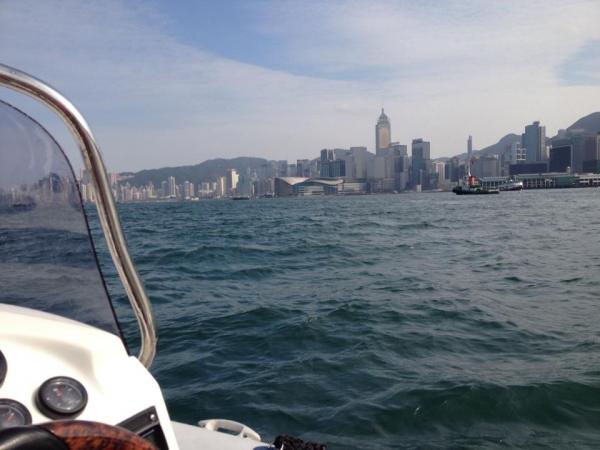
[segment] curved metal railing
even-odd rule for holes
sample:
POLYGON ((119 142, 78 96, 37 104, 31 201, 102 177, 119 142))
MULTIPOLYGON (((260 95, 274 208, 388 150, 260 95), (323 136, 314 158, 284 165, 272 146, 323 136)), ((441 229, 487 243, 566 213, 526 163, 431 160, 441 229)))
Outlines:
POLYGON ((111 256, 136 316, 141 334, 141 345, 138 359, 148 368, 151 364, 155 355, 157 338, 151 305, 136 269, 129 254, 116 209, 111 187, 100 152, 90 128, 83 117, 70 101, 57 91, 40 80, 23 72, 0 63, 0 86, 11 88, 38 100, 59 115, 75 139, 82 155, 85 167, 90 174, 96 193, 96 205, 101 225, 111 256))

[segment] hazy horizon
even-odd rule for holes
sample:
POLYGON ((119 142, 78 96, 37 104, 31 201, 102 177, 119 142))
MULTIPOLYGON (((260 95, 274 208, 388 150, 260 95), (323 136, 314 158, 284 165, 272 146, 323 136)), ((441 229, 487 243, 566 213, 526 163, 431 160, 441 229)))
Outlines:
POLYGON ((43 2, 25 1, 0 3, 0 62, 25 70, 55 86, 77 105, 89 121, 99 141, 109 170, 122 172, 199 163, 208 159, 252 156, 279 160, 314 159, 320 149, 365 146, 374 153, 374 127, 382 105, 391 121, 392 140, 408 145, 417 136, 431 141, 432 158, 448 157, 465 151, 467 135, 473 135, 475 148, 485 148, 509 133, 521 133, 525 125, 539 119, 550 135, 600 108, 600 3, 590 0, 507 2, 451 1, 444 3, 402 1, 276 2, 271 1, 212 3, 111 0, 103 3, 51 0, 43 2))

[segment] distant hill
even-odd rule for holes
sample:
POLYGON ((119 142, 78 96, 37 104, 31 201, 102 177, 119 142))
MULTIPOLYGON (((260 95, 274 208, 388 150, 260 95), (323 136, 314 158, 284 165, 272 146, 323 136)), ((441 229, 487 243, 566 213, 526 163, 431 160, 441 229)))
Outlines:
MULTIPOLYGON (((521 140, 521 136, 513 133, 510 133, 501 138, 498 142, 482 149, 473 151, 473 156, 485 156, 503 153, 507 145, 512 145, 512 143, 517 142, 521 140)), ((466 159, 468 153, 464 152, 456 156, 460 159, 466 159)))
POLYGON ((581 118, 569 127, 566 129, 571 130, 577 130, 581 129, 593 134, 600 132, 600 112, 595 112, 581 118))
POLYGON ((253 170, 265 165, 268 161, 262 158, 248 157, 239 157, 231 159, 222 159, 222 158, 205 161, 197 165, 161 168, 157 169, 145 170, 135 173, 135 175, 127 180, 131 185, 138 186, 146 185, 150 181, 156 186, 160 186, 161 182, 165 180, 170 176, 174 176, 178 184, 188 181, 195 183, 216 181, 218 177, 226 175, 227 169, 235 169, 239 172, 244 173, 248 167, 253 170))

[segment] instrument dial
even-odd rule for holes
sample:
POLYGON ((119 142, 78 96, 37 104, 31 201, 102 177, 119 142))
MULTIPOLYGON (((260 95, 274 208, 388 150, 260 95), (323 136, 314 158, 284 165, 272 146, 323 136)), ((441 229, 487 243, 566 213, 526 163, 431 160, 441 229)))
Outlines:
POLYGON ((67 377, 55 377, 44 382, 38 391, 37 401, 39 409, 47 416, 55 419, 76 416, 84 409, 87 403, 87 393, 83 385, 73 378, 67 377))
POLYGON ((15 400, 7 399, 0 399, 0 430, 11 427, 27 425, 31 424, 31 415, 25 406, 15 400))

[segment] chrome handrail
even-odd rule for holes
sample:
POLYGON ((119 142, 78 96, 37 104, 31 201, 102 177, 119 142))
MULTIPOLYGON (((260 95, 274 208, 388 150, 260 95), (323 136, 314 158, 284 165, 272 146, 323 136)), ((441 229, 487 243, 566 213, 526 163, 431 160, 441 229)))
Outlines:
POLYGON ((0 86, 11 88, 40 101, 56 113, 63 121, 76 141, 83 158, 85 168, 89 171, 96 193, 96 205, 100 222, 112 259, 136 316, 141 334, 141 344, 138 358, 145 367, 149 367, 154 359, 157 340, 154 318, 151 305, 139 276, 130 256, 121 227, 112 191, 102 157, 91 130, 86 121, 72 103, 56 90, 40 80, 19 70, 0 64, 0 86))

